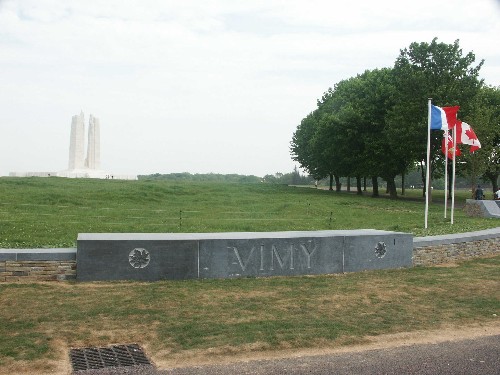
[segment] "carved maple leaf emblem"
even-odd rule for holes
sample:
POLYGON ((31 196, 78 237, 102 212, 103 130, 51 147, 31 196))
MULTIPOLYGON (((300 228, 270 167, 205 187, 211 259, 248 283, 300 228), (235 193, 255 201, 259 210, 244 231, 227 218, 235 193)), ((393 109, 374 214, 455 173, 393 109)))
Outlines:
POLYGON ((142 248, 134 248, 129 254, 129 262, 133 268, 144 268, 149 264, 150 260, 150 255, 148 251, 142 248))

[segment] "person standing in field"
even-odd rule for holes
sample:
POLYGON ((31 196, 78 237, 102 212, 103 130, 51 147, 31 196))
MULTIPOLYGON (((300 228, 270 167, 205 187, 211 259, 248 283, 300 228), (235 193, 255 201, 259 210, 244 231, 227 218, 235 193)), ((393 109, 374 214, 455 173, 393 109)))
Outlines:
POLYGON ((478 185, 475 192, 475 200, 483 200, 484 198, 483 190, 480 185, 478 185))

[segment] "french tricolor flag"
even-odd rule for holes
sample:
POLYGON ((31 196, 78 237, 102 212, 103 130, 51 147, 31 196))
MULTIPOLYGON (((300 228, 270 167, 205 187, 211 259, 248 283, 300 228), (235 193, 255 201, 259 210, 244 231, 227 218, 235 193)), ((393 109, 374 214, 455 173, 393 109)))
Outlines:
POLYGON ((457 119, 457 113, 460 107, 459 106, 447 107, 440 107, 431 105, 431 121, 430 130, 439 130, 448 131, 446 130, 451 129, 455 126, 457 119))

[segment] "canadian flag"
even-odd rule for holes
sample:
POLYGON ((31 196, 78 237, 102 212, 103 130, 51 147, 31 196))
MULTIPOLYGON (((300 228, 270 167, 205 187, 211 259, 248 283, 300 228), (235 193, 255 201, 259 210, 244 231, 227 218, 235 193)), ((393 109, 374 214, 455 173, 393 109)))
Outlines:
POLYGON ((459 156, 461 155, 461 151, 458 147, 454 147, 453 140, 453 139, 450 133, 446 131, 444 134, 442 142, 442 151, 445 156, 446 154, 446 139, 448 143, 447 147, 448 149, 448 159, 449 159, 453 160, 454 156, 454 155, 459 156))
POLYGON ((457 134, 456 138, 457 144, 465 144, 470 145, 470 152, 472 153, 482 147, 476 135, 470 125, 464 122, 457 120, 456 126, 457 134))

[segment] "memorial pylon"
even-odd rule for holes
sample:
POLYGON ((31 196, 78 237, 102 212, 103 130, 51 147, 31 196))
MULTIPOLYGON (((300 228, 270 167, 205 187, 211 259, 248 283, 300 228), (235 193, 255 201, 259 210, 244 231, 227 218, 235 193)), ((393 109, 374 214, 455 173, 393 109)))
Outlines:
POLYGON ((112 174, 100 170, 100 124, 98 119, 91 114, 89 118, 89 124, 86 153, 85 158, 85 121, 83 111, 79 114, 72 117, 71 133, 70 138, 69 164, 67 171, 59 172, 58 176, 64 177, 77 178, 81 177, 86 178, 111 178, 112 174))
POLYGON ((89 124, 88 138, 87 149, 87 157, 85 163, 85 167, 93 170, 100 169, 100 124, 98 119, 92 115, 90 115, 89 124))
POLYGON ((69 161, 68 169, 71 170, 80 169, 84 169, 84 134, 85 130, 84 115, 82 110, 80 115, 76 115, 72 117, 71 131, 70 138, 69 161))

